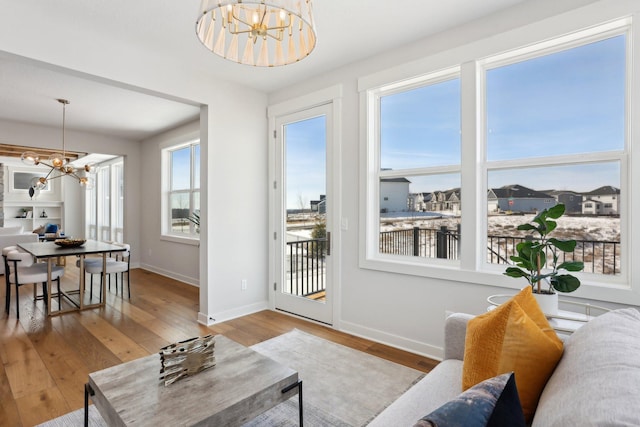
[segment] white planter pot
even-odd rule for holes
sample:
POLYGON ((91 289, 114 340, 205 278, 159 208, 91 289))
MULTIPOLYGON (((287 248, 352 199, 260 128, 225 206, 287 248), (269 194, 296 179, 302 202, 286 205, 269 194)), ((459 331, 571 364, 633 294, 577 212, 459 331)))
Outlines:
POLYGON ((558 315, 558 293, 548 294, 539 294, 534 292, 533 295, 537 301, 542 311, 547 317, 552 316, 558 315))

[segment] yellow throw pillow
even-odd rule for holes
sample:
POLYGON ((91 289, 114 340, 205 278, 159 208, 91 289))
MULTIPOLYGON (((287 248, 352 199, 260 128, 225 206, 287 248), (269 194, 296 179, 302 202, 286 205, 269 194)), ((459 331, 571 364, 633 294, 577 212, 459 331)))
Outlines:
POLYGON ((465 390, 487 379, 505 373, 513 371, 524 414, 529 423, 532 419, 538 400, 547 381, 552 374, 562 355, 563 345, 543 314, 531 292, 531 287, 527 286, 510 300, 487 313, 476 317, 469 321, 466 334, 462 386, 465 390))

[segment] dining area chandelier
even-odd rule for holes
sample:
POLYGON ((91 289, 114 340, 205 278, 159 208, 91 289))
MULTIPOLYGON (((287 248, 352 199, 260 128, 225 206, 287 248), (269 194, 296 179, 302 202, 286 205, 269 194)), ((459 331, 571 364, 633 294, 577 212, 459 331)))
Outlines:
POLYGON ((201 43, 213 53, 233 62, 260 67, 274 67, 295 63, 308 56, 316 46, 316 34, 311 0, 202 0, 200 10, 196 25, 196 34, 201 43))
POLYGON ((70 102, 65 99, 56 99, 62 106, 62 153, 52 153, 47 159, 42 159, 39 154, 33 151, 24 151, 21 156, 21 161, 25 164, 32 166, 42 166, 49 169, 44 176, 33 178, 30 183, 31 188, 38 191, 45 189, 51 180, 64 177, 69 177, 77 180, 80 185, 88 190, 94 188, 95 182, 93 176, 96 172, 95 164, 89 163, 85 164, 82 168, 76 168, 68 162, 65 145, 65 133, 66 107, 70 102))

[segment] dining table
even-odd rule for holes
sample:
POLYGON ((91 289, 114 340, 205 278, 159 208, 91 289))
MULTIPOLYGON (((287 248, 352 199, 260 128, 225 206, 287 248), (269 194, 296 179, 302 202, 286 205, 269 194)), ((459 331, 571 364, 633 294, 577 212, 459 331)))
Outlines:
POLYGON ((18 247, 28 253, 38 260, 45 260, 47 263, 47 297, 46 312, 48 316, 57 315, 73 311, 77 311, 105 306, 106 300, 106 274, 102 275, 101 297, 99 303, 85 303, 85 276, 84 261, 86 256, 97 254, 102 255, 102 271, 106 271, 107 255, 116 252, 121 252, 126 249, 122 246, 95 240, 86 240, 81 246, 63 246, 53 241, 18 243, 18 247), (52 267, 55 259, 68 256, 79 256, 79 261, 80 277, 78 290, 67 291, 59 290, 63 297, 71 303, 71 307, 63 309, 60 303, 56 311, 51 309, 52 289, 52 281, 51 277, 52 267), (78 293, 78 300, 71 296, 78 293))

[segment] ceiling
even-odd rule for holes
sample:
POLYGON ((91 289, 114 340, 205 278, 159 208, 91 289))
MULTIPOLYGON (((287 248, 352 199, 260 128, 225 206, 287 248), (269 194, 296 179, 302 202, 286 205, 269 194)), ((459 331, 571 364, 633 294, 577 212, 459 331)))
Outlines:
MULTIPOLYGON (((209 70, 212 78, 234 82, 268 93, 394 48, 530 0, 407 0, 398 3, 368 0, 313 0, 318 42, 310 56, 298 63, 282 67, 264 69, 231 63, 211 53, 202 46, 195 35, 194 26, 199 0, 128 0, 93 1, 81 0, 63 0, 42 2, 37 0, 0 0, 0 8, 5 19, 37 24, 38 19, 51 21, 68 31, 73 30, 99 47, 102 43, 126 43, 128 47, 172 56, 184 69, 209 70)), ((66 126, 70 129, 108 134, 132 140, 141 140, 197 118, 199 106, 127 89, 99 80, 25 60, 2 52, 3 46, 0 40, 0 119, 54 126, 61 126, 62 109, 56 98, 68 98, 66 126)))

